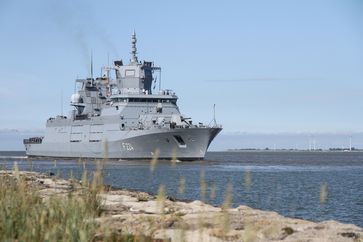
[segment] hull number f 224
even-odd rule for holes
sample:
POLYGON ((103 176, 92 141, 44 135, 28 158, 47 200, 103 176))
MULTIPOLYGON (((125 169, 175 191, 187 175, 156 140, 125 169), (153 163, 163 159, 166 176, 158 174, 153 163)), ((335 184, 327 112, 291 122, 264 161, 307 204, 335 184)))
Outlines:
POLYGON ((134 149, 133 145, 129 143, 122 142, 121 144, 123 149, 129 151, 133 151, 134 149))

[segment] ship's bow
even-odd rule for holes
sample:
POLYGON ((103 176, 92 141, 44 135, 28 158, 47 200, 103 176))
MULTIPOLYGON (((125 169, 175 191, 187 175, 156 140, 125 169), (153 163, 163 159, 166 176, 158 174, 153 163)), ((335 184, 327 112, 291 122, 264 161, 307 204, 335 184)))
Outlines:
POLYGON ((208 145, 207 148, 209 147, 211 143, 218 134, 222 131, 222 127, 213 127, 211 128, 210 128, 208 145))

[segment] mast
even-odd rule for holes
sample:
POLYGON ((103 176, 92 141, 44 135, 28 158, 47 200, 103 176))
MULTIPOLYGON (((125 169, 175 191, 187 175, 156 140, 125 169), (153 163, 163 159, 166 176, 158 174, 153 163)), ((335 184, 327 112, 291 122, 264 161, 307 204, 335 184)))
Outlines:
POLYGON ((136 45, 137 41, 136 34, 135 29, 132 35, 132 41, 131 39, 132 46, 132 50, 131 52, 132 56, 131 63, 138 63, 137 53, 137 49, 136 45))
POLYGON ((161 90, 161 68, 159 71, 159 93, 161 90))
POLYGON ((214 127, 218 126, 217 125, 215 111, 216 104, 214 104, 213 107, 213 117, 214 127))
POLYGON ((91 57, 90 64, 90 73, 91 77, 89 78, 91 78, 91 82, 92 86, 94 85, 93 72, 93 51, 91 51, 91 54, 90 59, 91 57))

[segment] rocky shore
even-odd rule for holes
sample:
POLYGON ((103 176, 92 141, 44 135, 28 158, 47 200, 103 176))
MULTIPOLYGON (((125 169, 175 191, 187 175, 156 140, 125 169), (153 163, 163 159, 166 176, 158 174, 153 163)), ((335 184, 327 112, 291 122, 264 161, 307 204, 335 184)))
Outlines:
MULTIPOLYGON (((111 231, 115 236, 125 234, 136 236, 141 241, 363 241, 363 229, 351 224, 345 224, 334 221, 314 222, 298 219, 284 217, 274 212, 258 210, 242 205, 236 208, 229 208, 228 204, 222 207, 215 207, 199 201, 187 202, 178 201, 165 197, 165 192, 161 189, 158 195, 154 196, 143 192, 130 191, 121 189, 117 190, 105 189, 98 194, 102 211, 100 216, 96 218, 97 232, 94 237, 94 241, 104 241, 105 233, 111 231)), ((44 201, 57 195, 66 198, 69 193, 82 189, 81 182, 73 180, 66 180, 53 176, 32 172, 19 172, 26 182, 29 189, 34 189, 44 201)), ((0 176, 13 177, 18 174, 12 171, 0 171, 0 176)))

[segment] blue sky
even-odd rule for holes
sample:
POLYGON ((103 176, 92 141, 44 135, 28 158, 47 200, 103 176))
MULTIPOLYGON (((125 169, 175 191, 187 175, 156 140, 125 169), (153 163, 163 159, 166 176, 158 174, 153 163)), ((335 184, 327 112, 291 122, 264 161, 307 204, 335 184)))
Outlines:
POLYGON ((363 2, 358 0, 324 1, 177 1, 57 1, 53 0, 35 1, 0 0, 0 112, 0 129, 43 129, 47 117, 60 114, 62 92, 65 112, 69 110, 69 98, 74 90, 74 78, 87 76, 89 72, 89 55, 93 51, 96 74, 102 65, 107 64, 107 52, 111 60, 121 58, 128 61, 130 57, 130 39, 133 29, 137 31, 139 59, 151 60, 162 67, 162 87, 173 89, 178 93, 181 111, 199 121, 209 122, 212 118, 213 103, 217 105, 217 120, 224 125, 224 132, 263 132, 267 133, 284 132, 363 132, 363 2))

